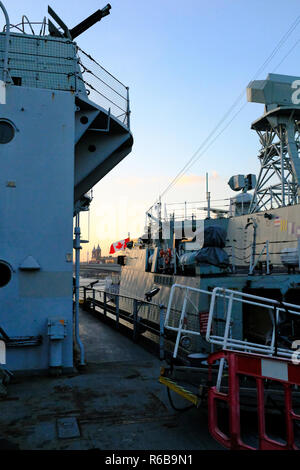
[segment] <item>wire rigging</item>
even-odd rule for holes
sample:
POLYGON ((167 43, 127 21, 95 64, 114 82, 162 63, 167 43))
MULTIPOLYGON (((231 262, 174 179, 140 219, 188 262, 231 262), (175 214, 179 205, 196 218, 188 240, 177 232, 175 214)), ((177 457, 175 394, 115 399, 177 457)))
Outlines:
MULTIPOLYGON (((208 136, 196 151, 181 170, 160 195, 160 199, 167 193, 198 160, 223 133, 237 116, 244 108, 247 104, 247 102, 242 105, 242 106, 229 122, 225 126, 210 143, 210 140, 235 108, 244 96, 244 89, 238 96, 234 102, 210 133, 208 136), (200 151, 204 148, 204 151, 200 151)), ((284 34, 271 53, 255 73, 251 81, 255 80, 271 61, 287 40, 300 22, 300 15, 299 15, 285 34, 284 34)), ((288 52, 276 67, 275 70, 277 69, 300 41, 300 39, 288 52)))

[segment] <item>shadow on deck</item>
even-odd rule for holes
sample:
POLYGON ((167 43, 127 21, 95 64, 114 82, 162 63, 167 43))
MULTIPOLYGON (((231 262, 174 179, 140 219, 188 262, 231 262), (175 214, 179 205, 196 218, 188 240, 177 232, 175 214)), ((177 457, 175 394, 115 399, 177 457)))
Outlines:
MULTIPOLYGON (((207 415, 194 408, 185 413, 177 413, 170 408, 165 389, 158 382, 160 363, 158 359, 126 337, 102 323, 87 312, 80 311, 81 337, 86 349, 87 366, 83 372, 57 378, 41 377, 19 379, 9 385, 9 393, 7 399, 0 402, 0 435, 12 444, 23 450, 35 449, 52 450, 87 450, 91 449, 112 450, 171 450, 220 449, 219 445, 210 437, 207 426, 207 415), (60 439, 58 421, 73 417, 80 435, 73 438, 60 439)), ((176 405, 181 406, 187 405, 179 397, 175 397, 176 405)))

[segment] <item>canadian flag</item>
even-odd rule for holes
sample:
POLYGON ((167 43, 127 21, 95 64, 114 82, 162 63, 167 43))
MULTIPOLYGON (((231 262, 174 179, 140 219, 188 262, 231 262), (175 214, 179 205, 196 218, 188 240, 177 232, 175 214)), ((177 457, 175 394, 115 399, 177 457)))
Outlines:
POLYGON ((127 238, 127 239, 113 243, 111 246, 110 250, 110 254, 114 254, 115 252, 123 250, 124 251, 126 247, 130 240, 130 238, 127 238))

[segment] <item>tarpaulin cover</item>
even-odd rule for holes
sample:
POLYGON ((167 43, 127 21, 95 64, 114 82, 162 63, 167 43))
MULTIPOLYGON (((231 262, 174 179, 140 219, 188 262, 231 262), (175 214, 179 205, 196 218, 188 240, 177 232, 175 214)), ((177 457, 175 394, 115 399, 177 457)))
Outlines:
POLYGON ((197 254, 195 258, 198 263, 201 264, 203 263, 212 265, 220 267, 224 267, 229 265, 229 258, 227 254, 223 249, 216 247, 205 247, 207 248, 202 248, 197 254))
POLYGON ((223 249, 226 244, 226 231, 222 227, 218 226, 210 226, 205 229, 204 236, 204 242, 203 247, 197 254, 195 258, 197 262, 201 264, 203 263, 221 267, 225 267, 229 265, 229 258, 227 254, 223 249))
POLYGON ((222 227, 218 226, 210 226, 205 229, 204 234, 204 241, 203 248, 211 247, 215 247, 224 248, 226 244, 226 232, 222 227))

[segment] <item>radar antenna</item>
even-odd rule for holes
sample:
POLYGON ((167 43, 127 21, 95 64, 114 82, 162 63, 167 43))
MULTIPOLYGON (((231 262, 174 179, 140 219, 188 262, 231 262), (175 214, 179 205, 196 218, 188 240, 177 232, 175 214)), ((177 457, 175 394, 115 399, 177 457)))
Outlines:
POLYGON ((282 207, 299 203, 300 189, 300 161, 299 157, 300 143, 300 105, 295 103, 294 95, 295 91, 295 82, 300 78, 282 75, 269 74, 266 80, 252 81, 247 88, 248 101, 265 104, 265 110, 264 115, 252 124, 252 129, 256 130, 261 144, 261 148, 258 156, 261 166, 252 200, 250 207, 250 213, 282 207))

